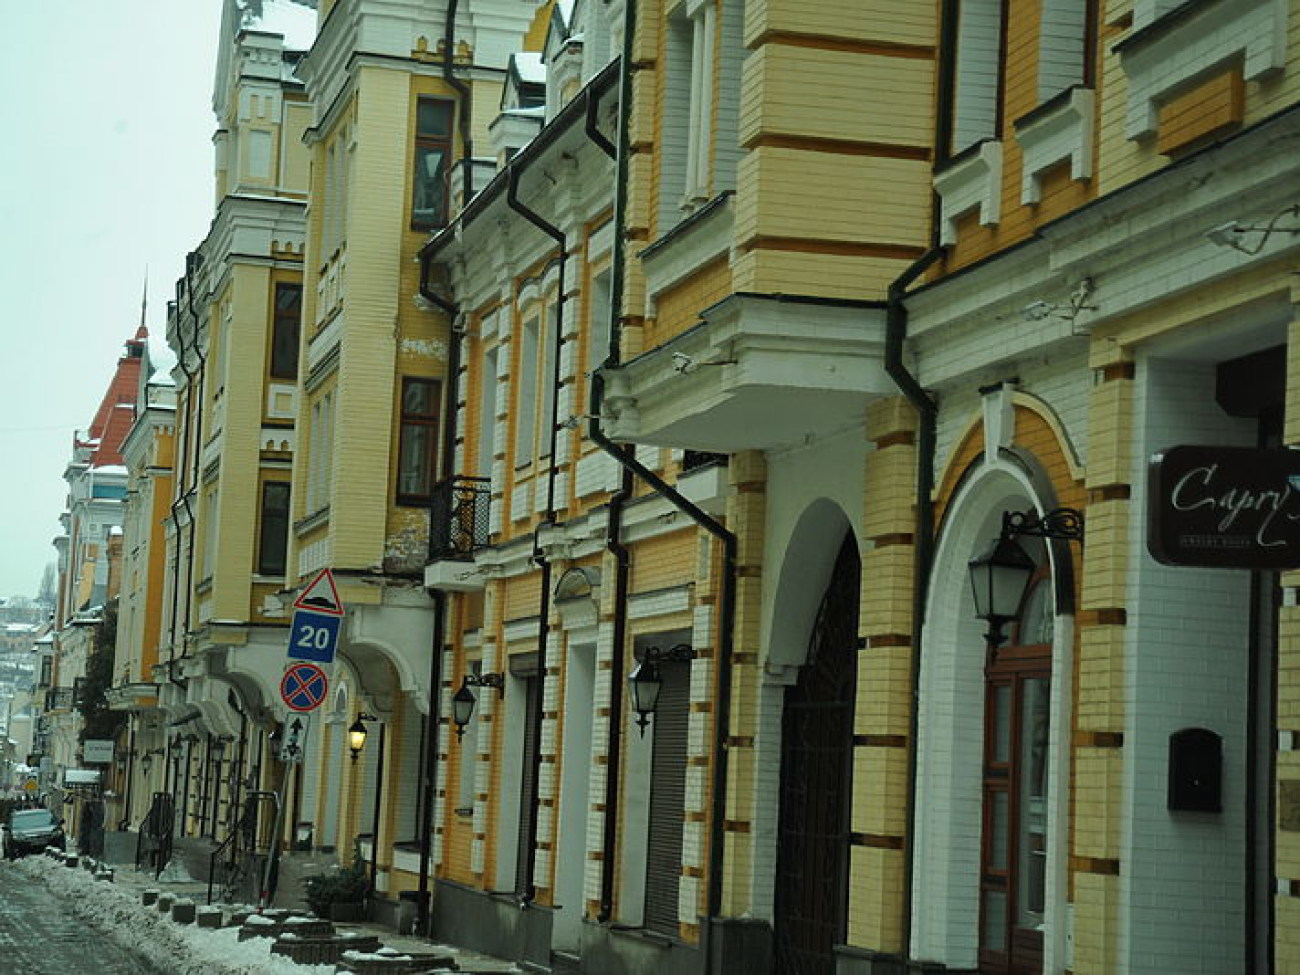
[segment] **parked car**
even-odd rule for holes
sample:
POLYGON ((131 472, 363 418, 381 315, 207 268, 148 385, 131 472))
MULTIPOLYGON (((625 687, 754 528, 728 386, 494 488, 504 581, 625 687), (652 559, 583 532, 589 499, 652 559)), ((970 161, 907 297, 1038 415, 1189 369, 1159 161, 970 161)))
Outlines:
POLYGON ((10 812, 8 822, 3 826, 4 852, 7 859, 15 859, 28 853, 43 851, 50 848, 64 850, 66 842, 62 819, 54 816, 49 810, 42 808, 16 809, 10 812))

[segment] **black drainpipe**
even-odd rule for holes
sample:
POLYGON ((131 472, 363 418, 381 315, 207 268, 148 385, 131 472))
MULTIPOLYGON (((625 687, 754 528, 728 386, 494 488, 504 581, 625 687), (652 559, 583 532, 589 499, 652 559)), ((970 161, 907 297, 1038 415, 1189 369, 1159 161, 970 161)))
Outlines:
MULTIPOLYGON (((193 418, 194 438, 186 437, 180 445, 181 461, 177 466, 180 495, 171 505, 173 523, 180 508, 184 507, 188 517, 189 544, 187 564, 187 619, 180 624, 180 636, 183 643, 188 641, 188 610, 193 567, 194 512, 190 502, 191 489, 185 486, 186 467, 193 471, 196 486, 200 470, 202 415, 205 362, 198 336, 198 317, 194 310, 192 273, 195 267, 202 260, 197 252, 191 251, 186 256, 184 280, 185 302, 194 331, 192 350, 199 368, 199 373, 192 372, 187 365, 183 326, 179 324, 181 317, 180 294, 176 303, 178 323, 177 333, 178 364, 186 378, 191 397, 190 414, 193 418)), ((181 574, 180 557, 180 533, 177 525, 176 559, 172 568, 172 592, 171 635, 166 672, 169 681, 184 692, 187 686, 175 677, 177 631, 181 574)), ((167 783, 173 767, 169 761, 164 771, 164 791, 175 791, 180 782, 167 783)))
MULTIPOLYGON (((938 406, 903 363, 903 348, 907 332, 908 313, 905 302, 907 288, 947 250, 939 243, 941 212, 937 195, 932 194, 930 247, 890 285, 887 292, 885 370, 919 414, 916 468, 916 531, 912 612, 911 703, 909 721, 907 814, 904 846, 902 939, 900 956, 909 957, 912 921, 917 767, 918 708, 924 615, 933 556, 934 536, 932 492, 938 406)), ((958 0, 942 0, 936 86, 936 108, 934 158, 935 170, 949 158, 951 147, 956 45, 958 36, 958 0)))
POLYGON ((469 85, 455 75, 454 66, 455 23, 459 0, 449 0, 444 29, 444 46, 442 68, 443 77, 447 84, 456 90, 458 106, 457 114, 462 146, 462 211, 473 195, 473 146, 471 134, 472 102, 469 85))
MULTIPOLYGON (((603 371, 618 365, 623 275, 627 169, 631 91, 632 40, 635 29, 635 3, 625 5, 624 41, 620 74, 620 125, 617 158, 613 270, 611 286, 611 332, 608 358, 593 372, 589 436, 626 471, 634 473, 723 544, 723 565, 720 595, 717 658, 717 695, 714 718, 714 753, 709 873, 706 912, 711 921, 720 915, 721 905, 725 807, 728 764, 727 732, 729 723, 734 633, 737 540, 736 536, 637 461, 632 450, 625 450, 605 436, 601 424, 605 381, 603 371)), ((614 857, 612 811, 607 808, 602 883, 602 911, 612 907, 614 857)), ((704 972, 712 971, 714 953, 706 943, 704 972)), ((621 710, 611 704, 611 730, 621 721, 621 710)), ((621 659, 625 649, 620 644, 614 647, 616 660, 621 659)))
MULTIPOLYGON (((615 558, 614 599, 614 617, 612 623, 612 645, 607 755, 605 774, 602 845, 603 853, 598 922, 607 923, 613 918, 614 878, 613 861, 617 838, 617 814, 620 784, 624 661, 627 616, 626 608, 630 583, 630 553, 621 540, 622 522, 625 505, 632 496, 634 482, 632 469, 620 460, 622 478, 620 488, 609 498, 605 547, 615 558)), ((597 120, 599 98, 590 98, 585 119, 585 134, 616 163, 615 238, 611 277, 612 318, 617 323, 616 295, 621 288, 622 223, 626 197, 626 160, 618 147, 600 132, 597 120)), ((625 99, 630 89, 630 75, 625 71, 620 71, 620 99, 625 99)), ((617 340, 612 338, 605 363, 609 365, 617 361, 617 340)), ((619 140, 625 143, 626 113, 622 113, 619 140)), ((624 65, 631 43, 625 36, 624 65)))
MULTIPOLYGON (((431 937, 430 890, 429 886, 439 753, 442 659, 448 601, 444 590, 429 590, 434 607, 428 686, 429 703, 425 731, 422 794, 420 806, 420 852, 416 931, 431 937)), ((443 311, 449 322, 447 380, 445 386, 442 439, 441 472, 444 481, 452 476, 455 453, 456 409, 455 393, 461 358, 461 336, 458 330, 459 307, 431 289, 428 281, 429 261, 421 256, 419 295, 443 311)), ((470 136, 470 87, 454 75, 455 20, 459 0, 450 0, 445 21, 442 71, 444 79, 457 93, 457 111, 462 142, 464 204, 468 203, 472 190, 472 144, 470 136)))
MULTIPOLYGON (((191 458, 192 484, 182 497, 188 516, 189 543, 186 570, 186 612, 182 636, 186 653, 188 652, 189 626, 192 609, 194 550, 196 527, 195 513, 191 503, 191 497, 198 489, 202 471, 203 401, 206 389, 206 360, 198 337, 199 321, 194 304, 194 290, 193 271, 203 262, 199 252, 189 252, 185 266, 186 302, 194 329, 194 351, 199 367, 198 408, 195 412, 193 449, 191 458)), ((174 663, 174 641, 172 650, 174 663)))
MULTIPOLYGON (((714 703, 714 775, 712 779, 712 810, 708 848, 708 887, 706 912, 711 921, 722 913, 723 821, 727 805, 728 734, 731 723, 732 646, 735 641, 736 597, 736 537, 638 461, 633 451, 625 450, 605 435, 600 422, 605 390, 603 370, 619 364, 619 327, 623 289, 624 231, 627 209, 629 118, 632 93, 632 40, 636 25, 636 4, 626 5, 619 82, 619 147, 616 152, 614 254, 610 309, 610 353, 591 375, 591 411, 590 438, 624 469, 624 487, 630 487, 628 475, 634 473, 723 544, 723 576, 719 599, 718 647, 718 698, 714 703)), ((601 884, 601 911, 608 919, 614 903, 614 809, 607 805, 604 823, 604 854, 601 884)), ((610 732, 620 727, 622 698, 611 699, 610 732)), ((611 767, 606 776, 606 794, 617 793, 616 768, 611 767)), ((705 972, 714 970, 714 952, 705 944, 705 972)), ((620 640, 614 648, 616 662, 620 662, 625 650, 620 640)), ((621 676, 613 675, 621 693, 621 676)), ((624 616, 624 601, 619 607, 619 617, 624 616)), ((618 739, 611 734, 611 746, 618 739)))
MULTIPOLYGON (((538 674, 544 688, 547 666, 552 566, 538 541, 538 533, 542 527, 555 524, 556 453, 559 427, 558 411, 566 295, 567 235, 524 204, 518 197, 519 167, 511 166, 508 172, 507 205, 556 242, 559 250, 557 299, 554 314, 552 392, 552 406, 549 424, 549 450, 550 454, 545 517, 535 530, 532 559, 541 568, 538 643, 538 674)), ((533 740, 536 744, 529 800, 526 807, 529 817, 529 854, 526 859, 524 884, 521 893, 523 903, 530 903, 535 897, 535 856, 537 841, 539 788, 540 784, 543 708, 539 705, 534 716, 533 740)))

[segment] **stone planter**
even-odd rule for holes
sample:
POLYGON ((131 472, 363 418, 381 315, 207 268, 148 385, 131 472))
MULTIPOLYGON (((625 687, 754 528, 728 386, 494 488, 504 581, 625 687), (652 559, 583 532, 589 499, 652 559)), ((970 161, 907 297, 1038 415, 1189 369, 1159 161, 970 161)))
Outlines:
POLYGON ((327 908, 328 920, 338 922, 358 922, 366 919, 366 907, 364 902, 339 902, 330 902, 327 908))

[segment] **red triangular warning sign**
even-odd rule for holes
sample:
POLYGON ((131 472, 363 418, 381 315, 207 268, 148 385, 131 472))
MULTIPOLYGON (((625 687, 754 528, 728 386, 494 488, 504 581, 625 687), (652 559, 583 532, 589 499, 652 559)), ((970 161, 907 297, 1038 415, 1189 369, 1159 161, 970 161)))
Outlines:
POLYGON ((343 616, 344 612, 331 570, 323 569, 292 604, 294 608, 327 615, 343 616))

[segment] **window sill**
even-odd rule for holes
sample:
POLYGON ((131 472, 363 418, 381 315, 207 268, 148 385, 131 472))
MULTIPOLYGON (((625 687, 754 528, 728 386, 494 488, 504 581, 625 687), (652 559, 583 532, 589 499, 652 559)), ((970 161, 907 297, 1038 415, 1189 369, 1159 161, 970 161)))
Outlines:
POLYGON ((1259 81, 1284 69, 1287 55, 1287 0, 1192 0, 1145 25, 1110 48, 1119 57, 1129 84, 1125 137, 1134 141, 1154 136, 1158 127, 1160 109, 1170 98, 1207 77, 1232 59, 1240 59, 1244 81, 1259 81))
POLYGON ((296 536, 301 536, 329 522, 330 507, 327 505, 292 525, 296 536))
POLYGON ((669 949, 677 947, 689 947, 686 943, 677 938, 641 927, 637 927, 615 923, 609 923, 608 928, 611 934, 629 938, 665 949, 669 949))

